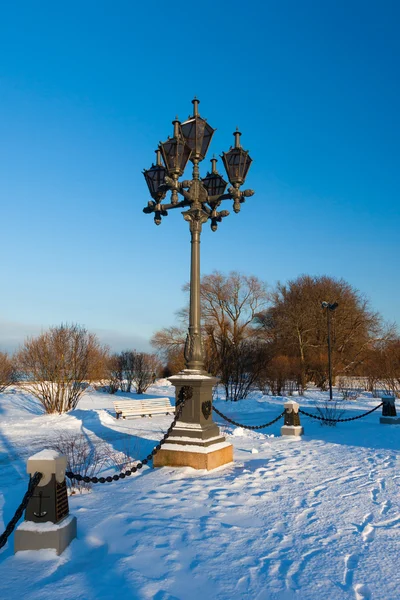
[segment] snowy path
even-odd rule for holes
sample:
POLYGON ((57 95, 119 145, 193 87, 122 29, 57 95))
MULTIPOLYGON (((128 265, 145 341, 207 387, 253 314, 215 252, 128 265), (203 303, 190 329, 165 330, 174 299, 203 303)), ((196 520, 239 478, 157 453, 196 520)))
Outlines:
MULTIPOLYGON (((8 546, 0 555, 0 578, 3 590, 1 597, 32 600, 69 599, 95 600, 116 598, 170 600, 236 599, 251 600, 344 600, 349 599, 398 600, 400 585, 398 565, 400 517, 400 480, 399 469, 400 426, 379 426, 378 415, 335 428, 327 428, 304 418, 306 434, 300 442, 279 437, 279 424, 266 431, 274 436, 224 426, 225 433, 235 448, 235 464, 209 473, 165 468, 157 471, 146 467, 139 476, 105 486, 96 486, 91 494, 70 498, 71 511, 78 517, 79 536, 60 558, 49 551, 13 554, 8 546)), ((100 437, 106 435, 116 443, 126 431, 147 437, 149 445, 169 423, 168 417, 117 424, 102 411, 81 410, 78 415, 83 425, 100 437)), ((261 407, 262 418, 275 416, 279 406, 273 402, 261 407)), ((231 406, 230 415, 240 420, 246 409, 231 406)), ((262 420, 255 402, 250 421, 262 420)), ((18 495, 5 488, 4 496, 13 498, 16 504, 18 495)), ((14 437, 10 428, 8 443, 12 446, 14 437)), ((220 404, 228 412, 229 404, 220 404)))

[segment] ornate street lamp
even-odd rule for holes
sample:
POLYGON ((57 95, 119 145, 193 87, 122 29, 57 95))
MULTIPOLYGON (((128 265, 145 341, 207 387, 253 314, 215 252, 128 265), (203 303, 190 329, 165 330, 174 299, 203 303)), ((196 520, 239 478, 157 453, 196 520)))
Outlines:
POLYGON ((176 404, 187 398, 181 418, 171 433, 168 442, 154 457, 154 466, 173 465, 209 469, 232 461, 232 446, 226 443, 212 419, 212 388, 217 380, 206 373, 204 365, 204 353, 201 334, 200 293, 200 236, 203 224, 210 220, 211 229, 215 231, 223 218, 229 215, 228 210, 218 210, 223 200, 233 199, 233 209, 237 214, 245 198, 254 195, 253 190, 239 190, 244 183, 252 160, 240 144, 240 131, 235 131, 235 146, 221 156, 231 185, 225 194, 227 183, 216 169, 217 159, 213 158, 211 173, 201 180, 198 165, 205 157, 215 130, 198 114, 199 101, 195 97, 193 115, 181 125, 177 118, 173 121, 174 137, 159 145, 165 168, 158 153, 157 165, 143 171, 153 200, 143 209, 146 214, 154 213, 154 221, 158 226, 171 208, 184 208, 182 215, 189 224, 191 236, 191 256, 189 324, 184 353, 186 368, 179 374, 170 378, 176 389, 176 404), (193 163, 192 180, 179 181, 189 160, 193 163), (162 204, 167 192, 171 190, 171 202, 162 204), (193 451, 184 450, 183 445, 193 447, 193 451))
POLYGON ((335 311, 338 306, 339 306, 337 302, 333 303, 329 303, 325 301, 321 302, 321 307, 326 310, 327 316, 327 328, 328 360, 329 384, 330 398, 331 402, 333 398, 332 385, 332 375, 331 352, 331 346, 330 323, 330 313, 335 311))

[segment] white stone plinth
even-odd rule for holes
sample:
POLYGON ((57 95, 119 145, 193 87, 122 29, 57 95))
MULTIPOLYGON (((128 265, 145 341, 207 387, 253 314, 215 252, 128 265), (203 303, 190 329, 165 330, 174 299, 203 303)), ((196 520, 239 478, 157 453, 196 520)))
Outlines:
POLYGON ((281 427, 281 435, 284 436, 300 436, 304 434, 304 430, 302 426, 285 425, 281 427))
POLYGON ((29 550, 54 549, 58 555, 62 553, 71 542, 77 536, 77 521, 75 516, 70 515, 55 525, 53 522, 36 523, 31 521, 25 521, 16 529, 14 537, 14 552, 29 550))

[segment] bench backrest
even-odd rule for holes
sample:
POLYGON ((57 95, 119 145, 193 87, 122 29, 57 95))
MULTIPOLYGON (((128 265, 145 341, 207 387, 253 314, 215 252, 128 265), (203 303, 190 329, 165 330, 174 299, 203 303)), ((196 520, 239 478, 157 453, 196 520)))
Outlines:
POLYGON ((165 409, 173 409, 173 405, 171 404, 170 399, 165 397, 150 399, 142 400, 128 400, 114 401, 113 404, 115 409, 117 413, 131 412, 133 411, 138 413, 142 411, 151 412, 152 410, 165 409))

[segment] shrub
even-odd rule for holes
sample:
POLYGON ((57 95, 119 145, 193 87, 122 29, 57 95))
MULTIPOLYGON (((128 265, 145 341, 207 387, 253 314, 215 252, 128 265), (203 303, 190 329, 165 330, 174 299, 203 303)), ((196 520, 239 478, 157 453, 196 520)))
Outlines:
MULTIPOLYGON (((100 470, 106 465, 109 458, 109 452, 107 444, 104 442, 91 443, 87 436, 81 433, 65 433, 60 435, 58 441, 50 447, 66 456, 67 460, 67 471, 71 471, 75 474, 92 477, 97 476, 100 470)), ((92 486, 91 482, 77 481, 66 478, 67 486, 71 493, 81 492, 85 490, 89 490, 92 486)))
POLYGON ((23 386, 40 401, 47 413, 61 413, 74 409, 77 405, 85 389, 85 383, 101 379, 104 374, 105 363, 107 358, 107 348, 103 347, 95 335, 87 332, 85 328, 78 325, 62 325, 50 329, 36 338, 28 338, 25 342, 24 346, 17 356, 18 366, 26 381, 23 386))
POLYGON ((332 401, 328 399, 322 401, 316 405, 317 410, 320 416, 327 420, 321 422, 321 426, 336 426, 336 420, 342 418, 345 411, 343 403, 343 400, 333 399, 332 401))

